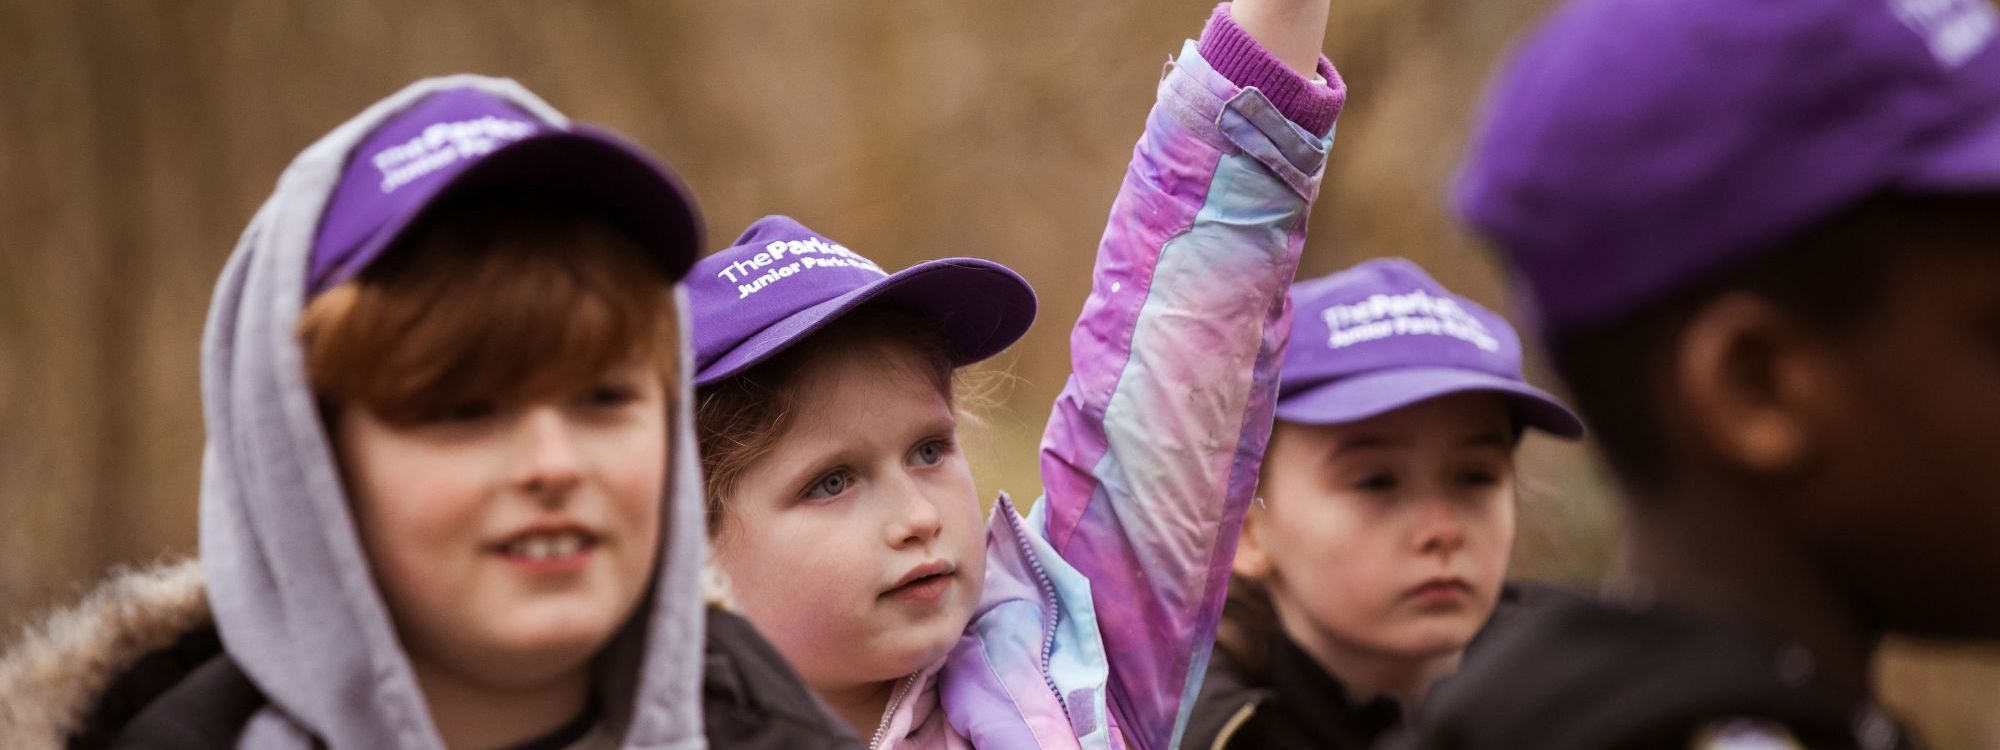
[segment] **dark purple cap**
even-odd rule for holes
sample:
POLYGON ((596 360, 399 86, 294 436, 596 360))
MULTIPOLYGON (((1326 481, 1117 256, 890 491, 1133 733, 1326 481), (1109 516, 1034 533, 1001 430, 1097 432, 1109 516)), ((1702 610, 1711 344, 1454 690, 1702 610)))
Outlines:
POLYGON ((703 234, 695 203, 678 180, 638 147, 612 134, 585 126, 566 127, 543 120, 499 97, 476 88, 462 87, 432 93, 384 121, 354 149, 323 215, 313 247, 307 285, 309 297, 354 277, 444 196, 472 191, 523 189, 571 194, 598 207, 645 246, 659 250, 670 277, 679 280, 700 252, 703 234))
POLYGON ((1504 318, 1442 287, 1413 262, 1399 258, 1368 260, 1344 271, 1296 284, 1291 293, 1295 316, 1289 349, 1283 362, 1276 418, 1290 422, 1321 425, 1355 422, 1436 397, 1465 392, 1489 392, 1504 398, 1520 423, 1566 438, 1580 438, 1585 430, 1576 416, 1555 397, 1524 382, 1520 338, 1504 318))
POLYGON ((954 365, 970 364, 997 354, 1022 336, 1033 321, 1037 304, 1032 288, 1017 273, 994 262, 970 258, 950 258, 923 262, 890 275, 870 260, 784 216, 767 216, 753 223, 732 246, 698 261, 687 279, 695 346, 696 386, 706 386, 756 365, 866 303, 894 304, 942 328, 954 365))
POLYGON ((1560 9, 1524 42, 1489 94, 1488 108, 1456 187, 1457 210, 1507 255, 1525 284, 1543 328, 1559 332, 1608 323, 1794 237, 1875 193, 1976 191, 2000 189, 2000 20, 1988 0, 1579 0, 1560 9))

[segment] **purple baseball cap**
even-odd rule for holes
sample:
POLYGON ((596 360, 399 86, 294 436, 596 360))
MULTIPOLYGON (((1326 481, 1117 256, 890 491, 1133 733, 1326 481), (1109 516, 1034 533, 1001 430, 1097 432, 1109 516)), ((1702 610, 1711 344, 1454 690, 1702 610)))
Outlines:
POLYGON ((1290 346, 1282 364, 1277 419, 1321 426, 1362 420, 1429 399, 1462 392, 1488 392, 1503 397, 1520 423, 1565 438, 1580 438, 1585 430, 1577 417, 1553 396, 1524 382, 1520 338, 1504 318, 1442 287, 1414 263, 1399 257, 1369 260, 1343 271, 1294 285, 1291 295, 1295 313, 1290 346))
POLYGON ((1035 316, 1036 300, 1031 286, 1015 272, 997 263, 973 258, 949 258, 922 262, 890 275, 870 260, 784 216, 767 216, 753 223, 731 246, 697 262, 687 279, 695 346, 696 386, 705 386, 739 373, 779 353, 847 313, 869 303, 893 304, 923 316, 942 328, 955 367, 978 362, 1003 350, 1026 333, 1035 316))
POLYGON ((1456 183, 1456 210, 1508 257, 1527 290, 1541 327, 1556 332, 1609 323, 1789 239, 1879 191, 1952 192, 2000 190, 2000 16, 1987 0, 1577 0, 1560 9, 1523 42, 1490 91, 1486 112, 1456 183))
POLYGON ((692 264, 703 243, 701 223, 694 202, 680 182, 640 148, 604 130, 549 122, 498 96, 474 87, 438 90, 384 121, 354 149, 323 215, 312 250, 307 288, 310 297, 354 277, 442 198, 472 191, 523 189, 575 195, 597 207, 644 246, 660 251, 670 278, 680 279, 692 264))

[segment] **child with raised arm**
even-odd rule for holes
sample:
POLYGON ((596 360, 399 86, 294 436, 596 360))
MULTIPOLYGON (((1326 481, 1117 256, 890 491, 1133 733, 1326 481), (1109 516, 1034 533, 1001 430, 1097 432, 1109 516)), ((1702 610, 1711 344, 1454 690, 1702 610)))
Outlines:
POLYGON ((697 353, 698 419, 715 551, 740 607, 836 713, 877 748, 1173 748, 1201 678, 1224 595, 1238 526, 1249 502, 1268 431, 1288 322, 1286 298, 1344 90, 1317 50, 1328 10, 1325 0, 1243 0, 1218 7, 1199 43, 1188 43, 1163 81, 1097 252, 1093 289, 1071 337, 1073 374, 1055 406, 1041 449, 1045 496, 1024 517, 1003 497, 986 523, 956 436, 953 370, 1001 351, 1027 330, 1035 302, 1026 282, 997 263, 963 258, 930 261, 889 275, 859 253, 783 217, 760 219, 729 248, 698 263, 689 280, 697 353))

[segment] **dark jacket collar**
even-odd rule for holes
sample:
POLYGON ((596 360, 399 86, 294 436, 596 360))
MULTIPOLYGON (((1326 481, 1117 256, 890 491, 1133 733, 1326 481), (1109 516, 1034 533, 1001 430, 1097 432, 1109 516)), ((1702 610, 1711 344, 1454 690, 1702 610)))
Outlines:
POLYGON ((1253 674, 1223 650, 1214 655, 1182 745, 1182 750, 1249 750, 1307 748, 1318 750, 1365 750, 1402 722, 1402 712, 1394 701, 1379 698, 1357 706, 1343 684, 1324 669, 1298 645, 1280 632, 1274 636, 1267 673, 1253 674))
POLYGON ((1311 747, 1364 749, 1373 745, 1378 737, 1402 724, 1403 711, 1396 701, 1382 695, 1358 705, 1345 686, 1291 639, 1280 634, 1273 645, 1272 684, 1272 705, 1283 718, 1284 734, 1311 743, 1311 747))
POLYGON ((1910 748, 1916 744, 1866 697, 1822 685, 1792 654, 1798 647, 1659 607, 1578 599, 1535 608, 1511 623, 1428 698, 1414 738, 1397 748, 1476 750, 1687 747, 1693 735, 1720 722, 1752 717, 1781 728, 1804 746, 1816 748, 1910 748))

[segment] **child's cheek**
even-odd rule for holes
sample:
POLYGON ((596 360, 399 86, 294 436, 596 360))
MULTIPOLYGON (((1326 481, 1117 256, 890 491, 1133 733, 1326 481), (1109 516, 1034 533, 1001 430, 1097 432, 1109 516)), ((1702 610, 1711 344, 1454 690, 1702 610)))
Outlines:
POLYGON ((1332 530, 1320 546, 1333 557, 1322 570, 1332 571, 1324 577, 1322 585, 1331 595, 1330 609, 1354 620, 1349 627, 1365 627, 1391 615, 1396 608, 1403 582, 1411 578, 1413 572, 1406 569, 1414 562, 1401 552, 1399 541, 1404 533, 1389 515, 1369 512, 1364 503, 1348 498, 1340 498, 1340 502, 1330 509, 1330 518, 1324 524, 1332 530))
POLYGON ((613 555, 615 595, 623 607, 635 604, 660 555, 662 498, 669 483, 669 441, 665 435, 664 418, 651 418, 597 435, 592 451, 597 476, 607 511, 612 544, 608 551, 613 555))
POLYGON ((600 474, 605 484, 604 490, 615 506, 610 509, 625 521, 656 521, 665 491, 671 479, 668 459, 669 443, 659 430, 644 430, 624 437, 609 445, 601 452, 600 474))
POLYGON ((483 483, 478 478, 483 460, 475 451, 453 450, 383 432, 367 435, 366 443, 350 453, 359 464, 347 472, 357 486, 350 488, 351 499, 372 552, 379 552, 392 559, 415 564, 426 561, 443 563, 443 553, 457 541, 475 537, 483 483))
POLYGON ((798 517, 766 520, 769 524, 733 542, 723 561, 744 613, 810 681, 845 671, 840 665, 866 636, 866 615, 873 602, 876 572, 854 531, 806 522, 798 517))
POLYGON ((858 566, 852 548, 856 546, 856 531, 825 523, 818 509, 804 504, 785 507, 749 509, 727 544, 724 561, 739 592, 765 601, 764 609, 781 612, 811 606, 806 603, 826 595, 826 591, 844 589, 858 566))

